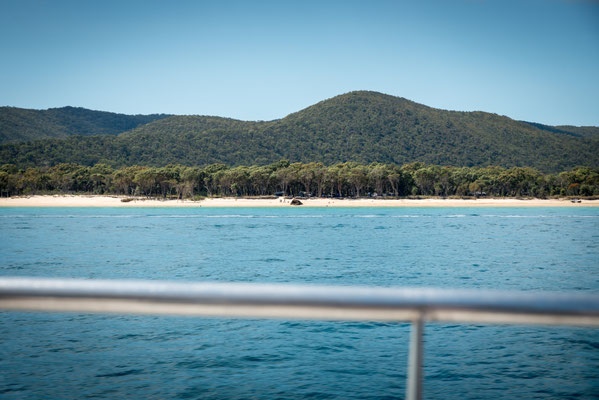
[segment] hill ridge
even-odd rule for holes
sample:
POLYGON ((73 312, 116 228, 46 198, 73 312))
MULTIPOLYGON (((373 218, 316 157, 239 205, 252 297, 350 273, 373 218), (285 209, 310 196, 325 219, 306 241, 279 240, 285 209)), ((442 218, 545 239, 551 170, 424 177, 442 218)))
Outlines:
POLYGON ((463 166, 530 166, 546 172, 564 170, 578 165, 599 166, 599 127, 557 127, 517 120, 493 113, 440 110, 403 98, 371 91, 353 91, 324 100, 281 118, 269 121, 244 121, 225 117, 196 115, 168 116, 143 124, 114 136, 75 136, 62 139, 49 139, 32 142, 0 145, 0 160, 24 166, 53 165, 63 162, 74 162, 87 165, 103 162, 116 166, 131 165, 146 165, 161 166, 169 164, 202 165, 221 163, 232 165, 264 165, 283 159, 301 162, 319 161, 328 164, 350 161, 365 163, 377 162, 401 164, 417 161, 429 164, 463 166))
POLYGON ((106 134, 115 135, 155 120, 165 118, 168 114, 131 115, 102 111, 92 110, 81 107, 68 106, 44 109, 28 109, 8 106, 0 107, 0 143, 36 140, 37 139, 66 137, 76 135, 88 135, 106 134))

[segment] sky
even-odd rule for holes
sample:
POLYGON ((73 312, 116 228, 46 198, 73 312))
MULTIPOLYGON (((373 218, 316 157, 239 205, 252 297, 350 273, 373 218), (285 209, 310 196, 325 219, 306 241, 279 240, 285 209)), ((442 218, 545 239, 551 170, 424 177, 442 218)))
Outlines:
POLYGON ((599 1, 571 0, 305 1, 120 1, 0 0, 0 105, 41 109, 68 105, 129 114, 162 113, 212 115, 248 120, 273 120, 321 101, 354 90, 373 90, 405 98, 437 108, 465 111, 484 110, 517 119, 555 125, 599 125, 599 1))

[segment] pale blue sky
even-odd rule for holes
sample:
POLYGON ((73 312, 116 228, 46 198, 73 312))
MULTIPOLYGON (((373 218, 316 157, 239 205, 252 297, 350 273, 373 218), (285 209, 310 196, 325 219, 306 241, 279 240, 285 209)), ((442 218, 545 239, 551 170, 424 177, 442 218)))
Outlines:
POLYGON ((517 119, 553 124, 599 125, 599 3, 595 1, 539 0, 501 1, 480 0, 398 1, 242 1, 58 1, 0 0, 0 104, 29 108, 58 107, 68 105, 125 113, 160 113, 217 115, 248 120, 267 120, 279 118, 324 99, 353 90, 376 90, 444 109, 490 111, 517 119))

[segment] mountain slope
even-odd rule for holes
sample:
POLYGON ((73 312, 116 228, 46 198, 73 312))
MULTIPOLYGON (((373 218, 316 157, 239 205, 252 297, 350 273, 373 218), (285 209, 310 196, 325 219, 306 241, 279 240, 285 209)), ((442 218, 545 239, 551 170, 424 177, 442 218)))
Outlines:
POLYGON ((35 140, 36 139, 65 137, 75 135, 91 135, 106 134, 115 135, 155 120, 167 117, 168 115, 159 114, 149 115, 129 115, 89 110, 84 108, 68 107, 39 110, 26 109, 11 107, 0 107, 0 143, 35 140))
POLYGON ((201 165, 220 162, 232 165, 266 164, 284 158, 301 162, 320 161, 327 164, 354 160, 361 163, 380 162, 401 164, 416 161, 442 165, 469 166, 531 166, 546 172, 561 171, 577 165, 599 166, 599 141, 592 135, 583 135, 572 130, 513 120, 507 117, 481 112, 458 112, 435 109, 401 98, 374 92, 349 93, 326 100, 279 120, 264 122, 248 122, 216 117, 194 116, 175 116, 152 122, 116 136, 78 137, 0 146, 0 160, 23 166, 75 162, 89 165, 98 162, 106 162, 115 165, 166 165, 170 163, 201 165))
POLYGON ((569 132, 580 137, 599 138, 599 127, 589 126, 556 126, 555 128, 559 129, 566 132, 569 132))

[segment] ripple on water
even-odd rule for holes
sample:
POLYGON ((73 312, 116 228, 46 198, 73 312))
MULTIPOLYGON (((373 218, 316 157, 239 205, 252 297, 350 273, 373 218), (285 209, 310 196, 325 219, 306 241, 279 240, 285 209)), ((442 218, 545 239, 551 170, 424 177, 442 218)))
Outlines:
MULTIPOLYGON (((464 209, 397 209, 338 209, 158 210, 20 210, 13 211, 1 210, 0 273, 40 276, 193 280, 391 286, 491 287, 499 289, 599 291, 597 243, 599 210, 476 209, 476 214, 464 209)), ((352 322, 278 321, 69 314, 0 313, 0 397, 25 399, 94 397, 101 398, 326 398, 349 399, 403 398, 410 324, 352 322)), ((573 328, 448 325, 430 323, 425 326, 425 388, 427 397, 468 399, 491 398, 597 398, 599 359, 599 333, 594 330, 573 328)))
POLYGON ((141 369, 128 369, 130 370, 119 371, 111 373, 96 375, 96 377, 103 378, 120 377, 130 375, 137 375, 141 374, 145 371, 141 369))

